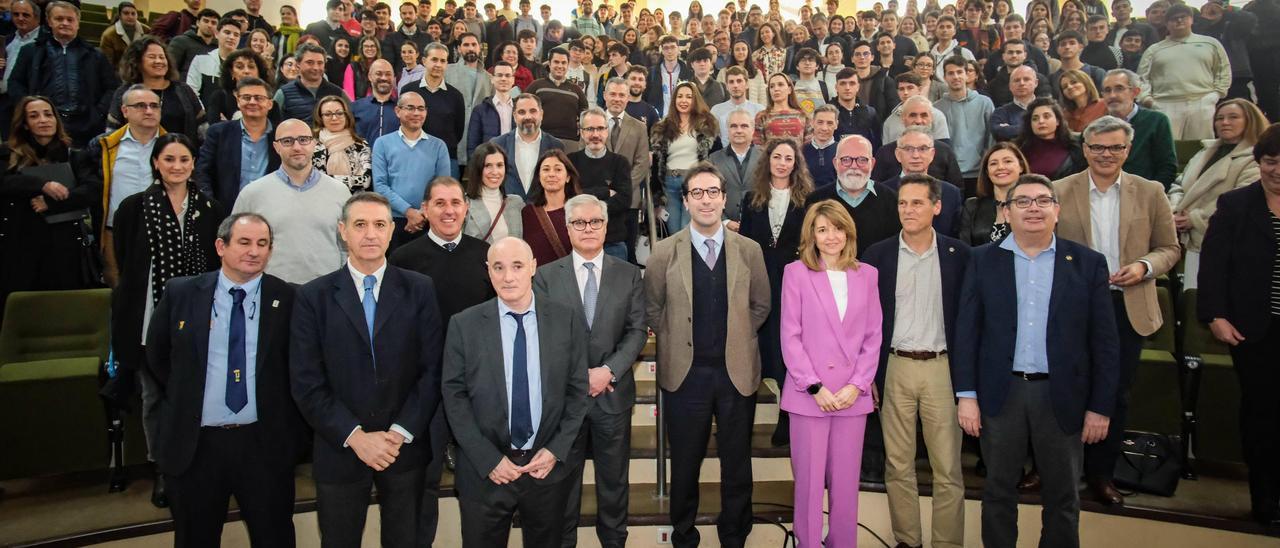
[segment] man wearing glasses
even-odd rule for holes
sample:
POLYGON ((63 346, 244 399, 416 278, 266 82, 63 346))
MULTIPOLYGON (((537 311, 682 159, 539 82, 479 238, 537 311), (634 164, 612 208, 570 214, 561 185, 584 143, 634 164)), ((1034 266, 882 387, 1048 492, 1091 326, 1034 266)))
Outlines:
POLYGON ((583 149, 567 156, 581 175, 581 191, 594 196, 607 205, 608 214, 618 221, 606 229, 603 247, 605 253, 623 260, 627 260, 627 228, 624 220, 632 201, 631 167, 627 159, 607 149, 607 140, 610 135, 606 112, 594 105, 579 116, 579 124, 583 149))
MULTIPOLYGON (((720 513, 716 522, 721 546, 743 546, 752 528, 752 480, 750 450, 757 391, 761 380, 759 349, 755 334, 767 317, 771 306, 771 291, 762 253, 757 243, 724 227, 721 220, 726 198, 724 179, 712 164, 700 161, 687 174, 681 189, 691 224, 657 244, 648 260, 645 281, 647 323, 657 335, 658 381, 666 402, 665 415, 671 455, 671 484, 670 517, 673 527, 672 544, 678 548, 698 547, 700 536, 694 525, 699 503, 699 474, 711 432, 712 416, 717 424, 716 436, 721 472, 720 513)), ((889 205, 896 221, 895 203, 889 205)))
POLYGON ((1018 539, 1018 485, 1030 442, 1042 479, 1042 546, 1079 546, 1079 496, 1076 488, 1083 458, 1083 446, 1104 440, 1115 405, 1119 372, 1115 317, 1108 289, 1108 268, 1103 255, 1081 244, 1054 235, 1060 207, 1053 184, 1043 176, 1025 173, 1014 183, 1003 206, 1012 234, 996 244, 972 248, 961 293, 951 363, 959 424, 966 433, 979 438, 987 468, 981 515, 983 545, 995 548, 1014 548, 1018 539))
POLYGON ((932 217, 932 227, 948 237, 955 237, 959 229, 959 218, 963 197, 960 188, 946 181, 939 180, 928 173, 935 157, 935 141, 923 128, 914 126, 907 129, 897 141, 895 145, 895 156, 901 166, 901 175, 885 181, 882 185, 897 192, 903 179, 911 175, 922 175, 938 181, 941 205, 940 212, 932 217))
POLYGON ((1126 121, 1104 115, 1084 129, 1084 149, 1088 170, 1054 182, 1065 208, 1057 233, 1064 238, 1083 243, 1102 254, 1106 260, 1110 291, 1119 340, 1119 379, 1109 431, 1105 439, 1085 452, 1085 477, 1092 493, 1105 504, 1123 504, 1124 498, 1112 484, 1111 478, 1120 450, 1128 407, 1128 391, 1133 381, 1145 338, 1158 330, 1162 324, 1162 315, 1157 303, 1155 278, 1169 271, 1182 256, 1169 204, 1161 184, 1123 171, 1134 129, 1126 121))
MULTIPOLYGON (((254 181, 243 189, 234 204, 233 213, 250 212, 270 216, 275 232, 275 250, 267 272, 292 284, 301 285, 330 272, 342 263, 344 250, 334 232, 333 221, 341 216, 343 205, 352 193, 346 186, 314 167, 312 161, 316 141, 309 126, 300 120, 290 119, 282 122, 275 132, 272 147, 281 160, 280 168, 254 181)), ((327 103, 324 108, 342 109, 336 103, 327 103)))
POLYGON ((806 208, 826 199, 835 199, 845 207, 855 221, 858 231, 858 248, 859 258, 873 243, 896 236, 901 228, 897 210, 897 196, 895 191, 873 181, 871 175, 876 165, 870 141, 865 137, 856 134, 846 136, 840 140, 835 154, 836 184, 819 188, 810 194, 806 202, 806 208))
POLYGON ((271 86, 259 78, 247 77, 237 81, 235 96, 242 119, 220 122, 209 126, 197 160, 194 176, 200 190, 227 208, 235 204, 240 191, 250 183, 277 169, 280 164, 280 157, 272 145, 274 129, 267 116, 273 106, 271 86))
POLYGON ((400 129, 374 142, 372 158, 372 171, 375 190, 390 201, 395 225, 390 246, 391 250, 421 235, 426 227, 425 215, 416 206, 420 204, 429 182, 440 176, 451 176, 450 150, 444 141, 423 131, 428 109, 424 100, 417 91, 408 91, 401 94, 397 102, 396 113, 400 123, 400 129))

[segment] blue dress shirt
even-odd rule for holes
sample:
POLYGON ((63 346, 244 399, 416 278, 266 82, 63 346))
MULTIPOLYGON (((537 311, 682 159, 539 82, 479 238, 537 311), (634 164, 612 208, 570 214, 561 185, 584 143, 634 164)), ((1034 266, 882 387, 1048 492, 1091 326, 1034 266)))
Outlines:
MULTIPOLYGON (((532 429, 532 434, 524 445, 512 449, 527 450, 532 448, 539 431, 542 408, 542 389, 537 318, 535 296, 531 301, 526 315, 522 319, 526 342, 526 361, 532 429)), ((497 303, 500 323, 504 371, 506 387, 509 430, 512 405, 513 368, 512 359, 517 326, 515 318, 507 314, 514 311, 499 299, 497 303)))
POLYGON ((266 170, 268 163, 269 149, 271 145, 269 137, 272 130, 272 123, 268 120, 265 132, 255 143, 241 121, 240 185, 241 190, 250 183, 266 175, 266 170))
POLYGON ((856 197, 850 195, 839 183, 837 175, 836 184, 836 194, 851 207, 856 208, 865 200, 868 195, 873 195, 877 194, 874 185, 874 181, 868 179, 866 186, 866 191, 860 194, 856 197))
POLYGON ((705 260, 706 248, 705 241, 713 239, 716 243, 715 249, 717 261, 724 252, 724 246, 725 236, 723 222, 719 227, 715 235, 709 238, 691 227, 690 225, 689 229, 692 245, 698 252, 697 259, 705 260))
POLYGON ((312 168, 301 186, 295 186, 283 166, 274 173, 289 187, 299 192, 304 192, 314 187, 319 182, 321 173, 319 169, 312 168))
POLYGON ((218 426, 253 423, 258 421, 256 399, 256 347, 258 342, 261 308, 261 275, 242 285, 235 284, 220 271, 214 293, 209 336, 206 375, 201 421, 201 426, 218 426), (229 291, 237 286, 247 293, 242 305, 245 317, 245 333, 246 367, 245 378, 248 401, 239 413, 232 412, 226 405, 226 390, 230 327, 233 299, 229 291))

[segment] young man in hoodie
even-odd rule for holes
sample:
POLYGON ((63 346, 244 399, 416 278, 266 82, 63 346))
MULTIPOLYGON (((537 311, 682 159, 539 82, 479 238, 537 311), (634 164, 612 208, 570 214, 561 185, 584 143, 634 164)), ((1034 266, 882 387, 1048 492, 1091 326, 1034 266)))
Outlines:
POLYGON ((945 76, 943 72, 943 64, 945 60, 957 55, 961 56, 967 60, 975 60, 974 54, 968 49, 960 45, 959 41, 955 40, 957 25, 957 20, 953 16, 944 15, 938 19, 935 29, 936 45, 927 52, 935 63, 938 79, 943 80, 945 76))
POLYGON ((965 182, 965 188, 972 188, 980 167, 981 158, 991 141, 988 126, 988 121, 995 109, 990 99, 968 88, 966 81, 966 64, 963 60, 952 57, 943 61, 944 77, 948 89, 946 94, 935 103, 935 107, 943 113, 947 120, 951 137, 951 144, 954 151, 965 182))

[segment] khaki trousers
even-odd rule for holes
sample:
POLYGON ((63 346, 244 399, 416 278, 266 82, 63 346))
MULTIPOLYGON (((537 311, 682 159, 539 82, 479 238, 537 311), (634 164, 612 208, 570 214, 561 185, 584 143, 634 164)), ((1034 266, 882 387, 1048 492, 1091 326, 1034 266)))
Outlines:
POLYGON ((913 360, 891 354, 888 359, 882 406, 882 421, 886 458, 885 481, 892 527, 896 541, 913 546, 923 546, 916 464, 917 417, 922 425, 933 478, 933 510, 931 547, 962 547, 964 543, 964 490, 961 463, 961 430, 958 425, 955 398, 951 383, 948 358, 944 355, 931 360, 913 360))

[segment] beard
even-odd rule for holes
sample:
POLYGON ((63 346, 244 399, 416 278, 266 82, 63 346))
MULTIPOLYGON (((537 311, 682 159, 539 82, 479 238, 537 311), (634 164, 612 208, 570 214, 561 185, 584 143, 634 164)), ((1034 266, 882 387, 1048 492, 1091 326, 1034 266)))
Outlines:
POLYGON ((841 172, 838 176, 838 181, 841 187, 847 191, 860 191, 866 188, 867 184, 870 179, 868 172, 863 172, 856 169, 852 169, 841 172))
POLYGON ((532 121, 524 121, 520 123, 519 130, 522 135, 526 136, 530 136, 536 134, 538 130, 538 126, 536 122, 532 121))
POLYGON ((463 58, 466 63, 476 63, 479 59, 479 54, 474 52, 468 52, 463 54, 463 58))

